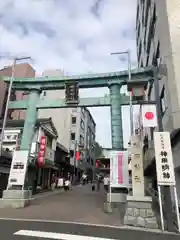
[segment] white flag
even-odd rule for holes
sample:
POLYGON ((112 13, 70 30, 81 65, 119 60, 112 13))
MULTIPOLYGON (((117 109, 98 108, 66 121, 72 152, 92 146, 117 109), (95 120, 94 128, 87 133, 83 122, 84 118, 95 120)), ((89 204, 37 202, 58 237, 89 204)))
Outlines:
POLYGON ((141 112, 142 120, 142 124, 144 128, 149 127, 156 127, 157 125, 157 118, 156 105, 154 104, 145 104, 147 105, 142 105, 141 112))

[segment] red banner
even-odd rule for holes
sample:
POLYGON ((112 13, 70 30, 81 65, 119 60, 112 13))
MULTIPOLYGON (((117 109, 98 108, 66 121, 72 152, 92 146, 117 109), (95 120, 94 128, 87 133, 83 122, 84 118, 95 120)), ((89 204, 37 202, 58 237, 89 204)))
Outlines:
POLYGON ((40 142, 40 146, 38 154, 38 165, 42 166, 43 165, 44 165, 45 158, 46 144, 46 136, 41 136, 40 142))
POLYGON ((99 166, 99 162, 100 161, 96 160, 96 168, 100 167, 99 166))
POLYGON ((80 159, 80 152, 78 150, 76 153, 76 160, 79 161, 80 159))

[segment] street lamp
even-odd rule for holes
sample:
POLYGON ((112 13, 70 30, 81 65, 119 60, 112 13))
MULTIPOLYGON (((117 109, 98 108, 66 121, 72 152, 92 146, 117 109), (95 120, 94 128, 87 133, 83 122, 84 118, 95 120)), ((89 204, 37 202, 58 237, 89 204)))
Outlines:
MULTIPOLYGON (((113 55, 121 55, 126 54, 128 58, 127 60, 128 62, 128 82, 132 81, 131 80, 131 54, 129 49, 126 51, 118 52, 114 52, 110 54, 113 55)), ((130 125, 131 137, 133 134, 133 112, 132 97, 132 93, 130 92, 129 106, 130 108, 130 125)))
MULTIPOLYGON (((27 56, 29 57, 14 57, 13 59, 12 72, 9 86, 8 91, 7 99, 6 104, 4 115, 4 117, 2 127, 0 138, 0 157, 2 154, 2 146, 4 137, 4 133, 6 125, 8 114, 9 103, 10 101, 12 89, 13 83, 15 77, 15 73, 16 63, 17 61, 31 59, 31 57, 27 56)), ((10 58, 12 57, 0 56, 0 58, 10 58)))

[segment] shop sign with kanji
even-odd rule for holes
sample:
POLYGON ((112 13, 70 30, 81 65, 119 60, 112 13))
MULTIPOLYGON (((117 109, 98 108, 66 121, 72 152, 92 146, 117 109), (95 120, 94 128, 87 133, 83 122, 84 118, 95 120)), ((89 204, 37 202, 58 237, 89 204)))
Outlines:
POLYGON ((169 132, 154 132, 154 143, 155 151, 156 165, 157 179, 158 185, 173 186, 175 185, 175 181, 174 166, 172 152, 169 132))
POLYGON ((41 136, 40 143, 40 145, 38 155, 38 163, 39 165, 43 165, 45 160, 46 145, 46 137, 45 136, 41 136))

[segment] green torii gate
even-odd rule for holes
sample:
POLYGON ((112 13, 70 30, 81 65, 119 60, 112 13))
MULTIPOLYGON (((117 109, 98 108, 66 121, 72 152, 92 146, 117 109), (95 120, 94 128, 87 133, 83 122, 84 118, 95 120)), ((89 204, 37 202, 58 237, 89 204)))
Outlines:
MULTIPOLYGON (((123 150, 123 135, 122 122, 121 105, 129 105, 129 97, 125 95, 120 94, 120 90, 123 85, 127 85, 128 77, 128 71, 121 71, 117 72, 114 72, 98 74, 78 75, 71 76, 49 77, 23 78, 15 78, 13 82, 13 89, 21 91, 28 91, 30 92, 28 100, 12 101, 9 105, 9 109, 20 109, 24 110, 27 109, 20 150, 29 150, 31 143, 33 135, 37 114, 38 109, 58 108, 85 107, 111 106, 111 122, 112 144, 112 149, 123 150), (105 95, 104 97, 94 98, 81 98, 78 104, 70 105, 66 103, 64 99, 54 100, 41 100, 40 95, 43 90, 56 90, 65 89, 65 85, 68 81, 70 82, 74 81, 78 82, 78 86, 80 89, 87 88, 93 88, 108 87, 110 91, 109 95, 105 95)), ((132 70, 131 76, 132 82, 136 81, 141 82, 147 82, 152 76, 152 68, 149 67, 145 68, 141 68, 132 70)), ((5 82, 10 82, 10 77, 2 77, 5 82)), ((138 104, 134 102, 133 104, 138 104)))

